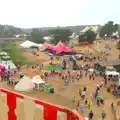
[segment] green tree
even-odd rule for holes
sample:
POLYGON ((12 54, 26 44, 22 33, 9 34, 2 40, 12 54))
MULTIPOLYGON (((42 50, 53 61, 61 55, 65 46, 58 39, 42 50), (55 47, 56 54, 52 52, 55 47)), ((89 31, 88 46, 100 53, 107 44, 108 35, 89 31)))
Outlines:
POLYGON ((115 65, 117 66, 114 66, 118 73, 119 71, 120 73, 120 65, 115 65))
POLYGON ((84 33, 85 34, 79 35, 79 40, 80 44, 82 42, 88 41, 89 43, 93 43, 96 38, 96 34, 94 32, 94 30, 93 32, 90 28, 89 30, 84 33))
POLYGON ((99 37, 104 37, 106 33, 108 37, 111 37, 109 36, 113 34, 112 33, 116 32, 118 29, 118 24, 114 24, 114 22, 112 21, 110 21, 102 27, 99 34, 101 36, 99 37))
POLYGON ((120 37, 120 25, 118 25, 118 33, 120 37))
POLYGON ((73 33, 68 29, 60 28, 55 29, 49 30, 50 35, 51 33, 52 38, 51 42, 55 44, 57 44, 59 41, 60 40, 64 43, 68 42, 70 40, 69 36, 73 33))
POLYGON ((24 34, 23 30, 21 28, 17 28, 13 26, 7 25, 0 25, 0 37, 12 37, 17 34, 24 34))
POLYGON ((38 29, 32 29, 32 31, 30 35, 31 36, 28 36, 27 40, 28 39, 34 42, 39 43, 43 43, 44 41, 43 36, 43 32, 38 29))
MULTIPOLYGON (((24 56, 23 55, 23 50, 19 48, 20 47, 16 45, 16 47, 13 43, 9 43, 7 47, 7 49, 3 50, 9 54, 10 58, 13 62, 15 65, 24 65, 29 63, 26 57, 24 56)), ((5 59, 4 58, 4 60, 5 60, 5 59)))

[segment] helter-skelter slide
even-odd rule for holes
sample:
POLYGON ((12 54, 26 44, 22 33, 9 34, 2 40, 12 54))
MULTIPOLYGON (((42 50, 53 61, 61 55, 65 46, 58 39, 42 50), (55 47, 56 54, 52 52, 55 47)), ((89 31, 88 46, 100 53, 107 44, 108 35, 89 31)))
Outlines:
POLYGON ((83 42, 82 46, 85 48, 86 45, 91 49, 95 51, 95 52, 99 54, 101 52, 98 52, 94 47, 93 48, 89 42, 85 41, 86 42, 83 42))

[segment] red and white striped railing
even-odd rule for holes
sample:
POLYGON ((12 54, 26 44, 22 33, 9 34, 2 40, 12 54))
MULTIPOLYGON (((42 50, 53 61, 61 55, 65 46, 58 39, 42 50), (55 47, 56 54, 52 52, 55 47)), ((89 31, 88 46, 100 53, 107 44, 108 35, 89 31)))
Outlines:
POLYGON ((45 102, 42 101, 37 99, 28 97, 11 91, 4 89, 0 88, 0 120, 84 120, 84 118, 78 113, 66 108, 59 106, 55 105, 45 102))

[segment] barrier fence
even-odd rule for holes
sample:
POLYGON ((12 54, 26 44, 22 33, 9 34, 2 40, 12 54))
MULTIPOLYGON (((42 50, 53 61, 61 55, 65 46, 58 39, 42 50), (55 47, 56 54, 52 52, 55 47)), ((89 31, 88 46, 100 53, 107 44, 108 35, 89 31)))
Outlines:
POLYGON ((14 92, 1 88, 0 89, 0 120, 84 120, 84 119, 79 113, 75 112, 67 108, 51 104, 48 103, 37 99, 35 98, 31 98, 14 92))

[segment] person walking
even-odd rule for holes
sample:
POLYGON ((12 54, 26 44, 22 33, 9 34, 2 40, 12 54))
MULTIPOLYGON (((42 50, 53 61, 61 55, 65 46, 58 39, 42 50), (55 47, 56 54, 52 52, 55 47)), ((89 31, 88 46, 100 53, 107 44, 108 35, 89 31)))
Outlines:
POLYGON ((93 114, 92 110, 90 111, 88 116, 89 120, 93 120, 93 118, 94 114, 93 114))
POLYGON ((100 105, 100 98, 102 98, 98 95, 96 98, 96 101, 99 108, 100 105))
POLYGON ((89 99, 87 102, 88 106, 88 109, 90 109, 92 105, 92 100, 89 99))
POLYGON ((81 114, 82 113, 84 112, 84 108, 85 108, 83 104, 81 104, 80 107, 81 114))
POLYGON ((86 93, 87 88, 88 87, 84 86, 83 91, 85 91, 86 93))
POLYGON ((81 94, 81 99, 83 99, 84 101, 85 97, 85 91, 82 91, 81 94))
POLYGON ((76 110, 78 110, 80 103, 79 99, 77 102, 77 106, 76 110))
POLYGON ((101 115, 102 115, 102 120, 106 120, 106 113, 103 111, 101 115))
POLYGON ((79 94, 81 98, 82 87, 79 88, 79 94))
POLYGON ((105 103, 105 102, 103 98, 101 96, 100 100, 100 104, 102 105, 103 108, 105 103))
POLYGON ((105 89, 107 86, 107 78, 105 76, 104 85, 105 89))
POLYGON ((86 98, 84 102, 86 108, 88 105, 88 99, 86 98))
POLYGON ((92 76, 90 74, 89 76, 89 80, 91 80, 92 76))
POLYGON ((112 111, 114 111, 114 103, 111 104, 112 111))

